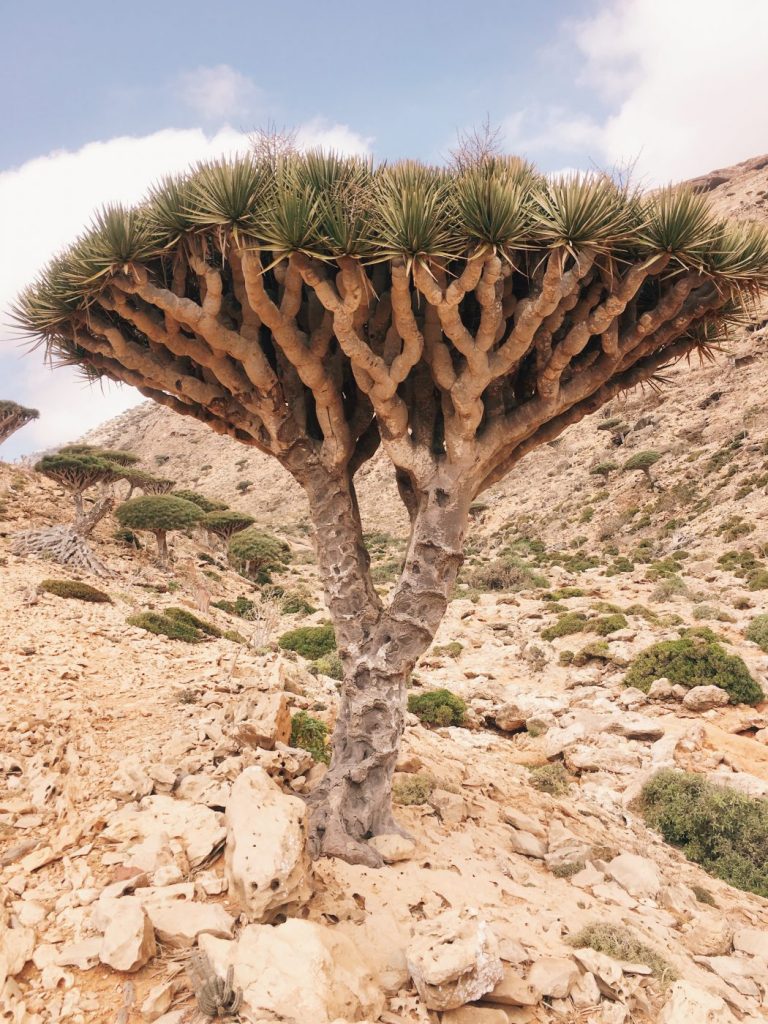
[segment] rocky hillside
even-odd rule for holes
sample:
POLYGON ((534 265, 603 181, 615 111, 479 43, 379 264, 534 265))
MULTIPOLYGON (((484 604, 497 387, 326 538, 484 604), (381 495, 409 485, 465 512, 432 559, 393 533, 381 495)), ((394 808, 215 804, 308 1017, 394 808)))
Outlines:
MULTIPOLYGON (((411 1024, 730 1024, 768 1020, 768 618, 768 415, 761 400, 768 375, 764 325, 757 324, 704 367, 676 367, 662 390, 633 393, 538 452, 476 504, 466 566, 436 641, 417 667, 396 783, 397 817, 414 839, 390 836, 378 842, 387 865, 378 871, 305 857, 303 801, 324 772, 323 726, 333 726, 338 687, 333 656, 306 658, 276 643, 290 629, 323 625, 325 614, 300 491, 268 460, 151 406, 135 409, 87 438, 140 453, 144 467, 248 510, 290 547, 291 559, 264 585, 244 578, 199 534, 174 535, 172 567, 159 566, 150 543, 130 547, 108 517, 97 528, 93 543, 110 576, 85 580, 47 561, 14 553, 14 533, 67 520, 72 512, 65 494, 28 468, 0 465, 0 671, 5 710, 0 723, 0 1017, 18 1024, 174 1023, 227 1017, 249 1022, 411 1024), (438 688, 454 694, 430 717, 429 694, 438 688), (644 451, 655 453, 647 473, 625 465, 644 451), (677 801, 654 819, 652 792, 677 801), (78 599, 77 581, 98 588, 101 600, 78 599)), ((361 503, 378 587, 391 587, 402 555, 405 523, 383 459, 361 473, 361 503)), ((709 187, 717 202, 763 203, 765 166, 733 168, 709 187)))

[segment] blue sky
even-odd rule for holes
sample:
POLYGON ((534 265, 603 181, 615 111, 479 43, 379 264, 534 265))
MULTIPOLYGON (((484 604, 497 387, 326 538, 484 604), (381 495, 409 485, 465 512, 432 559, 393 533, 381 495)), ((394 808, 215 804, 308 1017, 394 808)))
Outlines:
POLYGON ((500 128, 506 149, 531 157, 547 172, 635 162, 637 177, 647 185, 684 178, 749 157, 768 148, 768 104, 748 101, 761 93, 768 42, 768 2, 760 0, 548 0, 486 0, 481 4, 444 0, 391 0, 380 6, 353 0, 295 0, 291 4, 241 0, 160 4, 138 0, 126 6, 83 0, 68 5, 50 0, 4 5, 0 97, 0 226, 15 243, 0 250, 0 396, 39 407, 42 417, 2 446, 4 459, 68 440, 138 400, 130 389, 87 389, 69 371, 45 369, 40 352, 25 355, 6 323, 12 297, 88 220, 92 210, 105 201, 136 201, 154 179, 196 160, 245 147, 245 133, 269 121, 297 128, 303 146, 324 145, 389 159, 405 155, 438 162, 446 157, 457 133, 488 118, 500 128))

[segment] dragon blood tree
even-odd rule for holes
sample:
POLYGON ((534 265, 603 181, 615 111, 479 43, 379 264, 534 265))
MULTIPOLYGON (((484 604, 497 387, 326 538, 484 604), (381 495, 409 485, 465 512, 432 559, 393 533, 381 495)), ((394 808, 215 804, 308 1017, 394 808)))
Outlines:
POLYGON ((108 575, 107 570, 92 552, 87 539, 98 523, 114 506, 112 495, 104 495, 86 511, 84 500, 85 491, 99 484, 110 484, 123 478, 122 466, 95 455, 60 452, 45 456, 35 464, 35 469, 71 493, 75 507, 75 518, 71 524, 58 525, 20 532, 14 538, 14 549, 19 553, 45 555, 61 563, 70 564, 99 575, 108 575))
POLYGON ((768 235, 754 224, 720 222, 699 195, 669 189, 646 197, 594 176, 546 180, 520 159, 485 157, 444 170, 409 161, 376 168, 366 161, 319 153, 285 154, 206 164, 157 186, 137 208, 109 207, 18 301, 17 318, 59 360, 134 386, 145 396, 275 457, 306 491, 327 599, 345 669, 329 772, 310 797, 313 851, 373 865, 381 861, 366 839, 398 829, 391 812, 391 780, 403 727, 406 677, 435 634, 459 569, 470 503, 530 451, 683 356, 707 353, 757 290, 768 283, 768 235), (372 585, 355 492, 355 474, 380 446, 389 460, 412 525, 404 567, 386 607, 372 585))
POLYGON ((0 445, 19 429, 31 421, 39 418, 38 410, 25 407, 9 400, 0 400, 0 445))

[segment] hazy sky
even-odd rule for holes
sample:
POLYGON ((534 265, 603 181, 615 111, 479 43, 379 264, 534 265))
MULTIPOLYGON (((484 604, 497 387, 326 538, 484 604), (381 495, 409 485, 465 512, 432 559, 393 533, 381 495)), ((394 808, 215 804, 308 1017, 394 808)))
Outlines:
POLYGON ((269 121, 298 128, 300 142, 390 158, 412 156, 435 162, 445 158, 458 132, 489 118, 502 128, 506 149, 531 157, 546 171, 636 162, 636 172, 646 184, 686 178, 768 150, 768 105, 762 98, 768 38, 768 0, 486 0, 482 4, 443 0, 390 0, 382 6, 350 0, 302 0, 268 4, 260 0, 160 3, 138 0, 123 6, 89 0, 26 0, 21 4, 3 3, 3 57, 0 68, 0 396, 38 407, 42 416, 3 445, 3 458, 69 440, 139 400, 131 388, 85 386, 70 371, 46 369, 40 352, 26 353, 8 325, 8 308, 18 290, 89 221, 92 210, 107 201, 135 201, 155 179, 199 159, 245 147, 244 133, 269 121))

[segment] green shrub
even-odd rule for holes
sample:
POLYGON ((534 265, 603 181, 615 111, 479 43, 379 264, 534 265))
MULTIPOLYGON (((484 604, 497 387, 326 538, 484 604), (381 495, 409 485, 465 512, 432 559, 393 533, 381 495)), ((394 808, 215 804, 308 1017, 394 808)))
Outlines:
POLYGON ((224 510, 228 507, 226 503, 213 499, 194 491, 185 489, 174 491, 170 496, 179 498, 192 503, 199 507, 205 513, 209 513, 215 511, 224 510))
POLYGON ((211 606, 219 609, 236 616, 246 619, 252 618, 255 605, 253 601, 243 596, 238 596, 234 602, 224 599, 212 602, 211 606))
POLYGON ((746 638, 751 641, 757 644, 764 652, 768 653, 768 614, 761 614, 752 619, 746 631, 746 638))
POLYGON ((640 963, 650 968, 653 976, 664 985, 671 983, 678 976, 673 966, 658 952, 638 939, 630 930, 622 926, 598 921, 586 926, 567 940, 569 945, 577 949, 588 947, 624 963, 640 963))
POLYGON ((576 587, 564 587, 543 593, 541 596, 542 601, 555 602, 583 596, 585 592, 583 589, 576 587))
POLYGON ((108 594, 86 583, 77 580, 59 579, 46 579, 39 584, 38 590, 63 598, 72 599, 96 603, 111 603, 111 599, 108 594))
POLYGON ((293 591, 286 593, 282 600, 281 606, 284 614, 313 614, 317 609, 300 593, 293 591))
POLYGON ((534 767, 529 769, 529 776, 531 785, 538 790, 554 796, 564 796, 570 790, 570 779, 562 763, 558 762, 534 767))
POLYGON ((768 589, 768 569, 764 568, 760 568, 755 570, 749 574, 747 578, 748 582, 748 590, 753 591, 760 591, 768 589))
POLYGON ((395 782, 393 786, 393 803, 405 806, 420 805, 428 802, 435 787, 435 780, 428 773, 419 773, 408 776, 395 782))
POLYGON ((599 640, 587 644, 574 654, 570 662, 578 667, 582 666, 593 660, 604 661, 611 661, 612 658, 608 642, 604 640, 599 640))
POLYGON ((113 537, 116 542, 138 549, 142 546, 138 536, 135 532, 127 528, 119 528, 113 532, 113 537))
POLYGON ((309 669, 315 674, 321 674, 338 681, 343 680, 343 665, 340 655, 335 650, 315 660, 309 669))
POLYGON ((550 640, 584 631, 587 627, 587 617, 585 613, 578 611, 571 611, 560 615, 555 623, 543 629, 540 634, 543 639, 550 640))
POLYGON ((299 711, 292 716, 291 727, 290 746, 300 748, 308 751, 316 761, 327 764, 330 760, 330 751, 328 745, 328 725, 304 711, 299 711))
POLYGON ((250 527, 234 535, 229 542, 228 551, 230 562, 242 572, 260 582, 269 583, 271 572, 283 568, 290 559, 290 548, 288 544, 269 534, 263 532, 254 527, 250 527))
POLYGON ((307 659, 313 661, 336 650, 336 641, 334 629, 330 623, 325 625, 300 627, 285 633, 277 640, 280 648, 293 651, 307 659))
POLYGON ((768 898, 768 799, 750 797, 725 787, 715 785, 699 775, 668 769, 659 772, 646 783, 641 793, 640 806, 647 823, 660 831, 666 841, 680 848, 689 859, 701 865, 707 872, 740 889, 768 898))
POLYGON ((595 466, 590 470, 591 474, 604 477, 608 477, 611 473, 619 468, 617 463, 612 461, 606 461, 595 466))
POLYGON ((538 573, 530 566, 525 564, 517 558, 506 556, 494 560, 484 565, 479 566, 467 574, 467 581, 471 587, 481 591, 491 591, 512 592, 542 587, 546 587, 548 582, 545 577, 538 573))
POLYGON ((661 580, 654 589, 650 595, 650 599, 657 602, 666 601, 675 596, 688 595, 688 589, 684 581, 678 576, 672 575, 661 580))
POLYGON ((569 878, 585 869, 586 865, 585 860, 577 860, 558 864, 552 867, 551 871, 554 876, 560 878, 569 878))
POLYGON ((128 625, 136 626, 156 635, 164 635, 168 638, 194 644, 202 642, 206 636, 195 628, 160 613, 147 611, 132 615, 127 620, 128 625))
POLYGON ((463 650, 463 645, 457 641, 452 641, 445 645, 433 647, 431 653, 434 656, 447 656, 454 659, 458 658, 463 650))
POLYGON ((685 630, 679 640, 662 641, 647 648, 636 656, 625 676, 625 684, 647 692, 654 680, 663 677, 689 688, 700 685, 717 685, 729 694, 731 703, 756 704, 764 698, 763 691, 751 676, 745 663, 740 657, 728 654, 717 640, 711 631, 705 628, 685 630))
POLYGON ((626 628, 628 624, 626 617, 621 613, 612 613, 588 622, 588 631, 596 633, 601 636, 606 636, 618 630, 626 628))
POLYGON ((223 635, 221 630, 213 624, 202 619, 195 615, 187 609, 176 607, 169 607, 164 610, 165 616, 175 621, 183 624, 197 630, 206 635, 218 638, 223 635))
POLYGON ((408 711, 416 715, 423 724, 433 726, 459 726, 463 723, 466 711, 466 704, 461 698, 446 689, 438 689, 418 694, 411 694, 408 698, 408 711))
POLYGON ((647 474, 651 466, 658 462, 661 457, 661 453, 654 451, 640 451, 631 456, 625 463, 623 469, 627 471, 641 470, 647 474))

